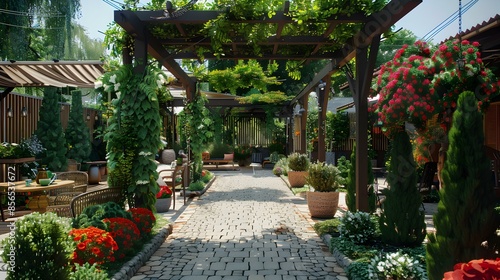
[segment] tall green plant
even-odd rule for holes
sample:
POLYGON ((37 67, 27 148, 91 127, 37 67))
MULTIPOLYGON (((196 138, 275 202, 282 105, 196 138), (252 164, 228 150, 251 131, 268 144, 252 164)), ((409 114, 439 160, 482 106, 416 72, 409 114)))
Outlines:
POLYGON ((178 133, 182 134, 181 139, 185 139, 188 143, 192 152, 192 160, 194 161, 193 180, 195 182, 201 179, 201 173, 203 165, 202 158, 202 153, 209 142, 212 141, 214 134, 211 127, 213 123, 209 110, 205 107, 205 103, 209 100, 198 92, 190 102, 185 107, 183 111, 179 114, 180 122, 183 126, 178 133))
POLYGON ((89 130, 85 122, 83 114, 82 101, 82 95, 80 90, 72 91, 72 102, 71 109, 69 117, 68 125, 65 132, 66 140, 69 147, 68 149, 67 156, 69 158, 74 159, 79 162, 87 160, 89 156, 91 151, 91 147, 90 136, 89 130))
POLYGON ((160 70, 152 66, 148 66, 143 74, 134 73, 131 65, 125 65, 115 71, 106 73, 102 80, 104 86, 100 89, 107 93, 116 94, 117 98, 112 101, 115 110, 109 121, 109 126, 104 137, 107 142, 109 176, 108 181, 111 187, 117 187, 124 188, 133 198, 128 201, 131 206, 153 209, 156 200, 155 195, 158 191, 156 165, 154 161, 155 154, 162 146, 160 139, 161 117, 160 117, 158 97, 165 94, 164 75, 160 70))
MULTIPOLYGON (((350 162, 348 165, 348 174, 346 188, 347 192, 345 197, 346 201, 349 211, 353 212, 357 212, 356 201, 356 148, 356 144, 354 144, 350 162)), ((374 178, 371 162, 372 161, 368 160, 368 168, 367 172, 368 178, 368 208, 370 213, 375 212, 376 208, 376 195, 373 188, 374 178)))
POLYGON ((416 246, 420 245, 425 237, 426 231, 425 217, 424 212, 419 209, 422 201, 416 185, 417 181, 416 165, 412 153, 412 147, 408 135, 405 130, 401 130, 394 135, 393 144, 391 151, 391 161, 388 170, 387 181, 390 188, 383 190, 386 197, 384 204, 384 209, 379 221, 380 229, 382 234, 381 237, 384 242, 398 246, 416 246))
POLYGON ((66 152, 67 152, 65 135, 61 124, 60 115, 59 95, 56 88, 50 87, 44 88, 44 96, 40 110, 39 119, 35 133, 43 146, 46 150, 41 153, 41 164, 47 166, 52 171, 64 171, 67 166, 66 152))
POLYGON ((473 92, 467 91, 459 96, 456 110, 453 116, 452 126, 449 133, 450 144, 447 153, 447 160, 443 168, 442 175, 444 184, 440 191, 440 201, 438 205, 438 211, 433 218, 437 233, 428 234, 429 242, 426 247, 427 251, 426 257, 429 279, 442 279, 444 272, 452 270, 456 263, 467 262, 474 259, 480 259, 489 257, 482 243, 494 234, 497 225, 493 222, 494 205, 489 162, 485 154, 483 145, 484 141, 482 114, 477 110, 477 101, 473 92))

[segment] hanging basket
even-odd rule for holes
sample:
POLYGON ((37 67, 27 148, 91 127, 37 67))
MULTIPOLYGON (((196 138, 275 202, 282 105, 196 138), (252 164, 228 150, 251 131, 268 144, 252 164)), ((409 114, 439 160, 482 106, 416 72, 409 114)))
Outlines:
POLYGON ((308 172, 306 171, 288 171, 288 180, 290 184, 291 187, 295 188, 299 187, 303 187, 306 183, 306 181, 305 179, 308 174, 308 172))
POLYGON ((307 192, 307 202, 311 217, 322 218, 333 218, 337 210, 339 199, 339 192, 307 192))

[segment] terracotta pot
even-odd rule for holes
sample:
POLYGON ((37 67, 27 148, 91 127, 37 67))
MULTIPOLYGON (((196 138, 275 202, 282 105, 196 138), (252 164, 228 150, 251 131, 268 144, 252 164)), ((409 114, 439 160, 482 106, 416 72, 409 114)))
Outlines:
POLYGON ((168 212, 171 205, 172 198, 171 197, 169 198, 165 198, 157 199, 155 206, 157 212, 159 213, 168 212))
POLYGON ((290 184, 291 187, 302 187, 306 184, 306 180, 305 179, 308 174, 308 172, 306 171, 288 171, 288 180, 290 184))
POLYGON ((338 207, 339 197, 339 192, 307 192, 307 202, 311 217, 322 218, 332 218, 334 217, 338 207))

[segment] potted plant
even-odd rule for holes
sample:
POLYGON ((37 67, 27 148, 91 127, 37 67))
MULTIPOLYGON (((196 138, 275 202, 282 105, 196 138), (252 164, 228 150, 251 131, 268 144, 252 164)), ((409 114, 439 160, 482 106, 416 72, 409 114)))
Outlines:
POLYGON ((289 154, 288 161, 288 169, 289 167, 288 175, 288 179, 291 187, 303 187, 307 181, 305 179, 307 175, 307 170, 309 166, 310 162, 308 157, 306 154, 296 153, 289 154))
POLYGON ((167 212, 168 212, 169 209, 171 204, 172 191, 168 186, 164 185, 160 186, 160 190, 159 191, 156 195, 156 202, 155 207, 158 213, 167 212))
POLYGON ((246 145, 241 145, 243 146, 239 146, 235 147, 234 152, 234 158, 238 163, 239 166, 245 166, 249 164, 249 160, 252 154, 252 149, 250 146, 246 145))
POLYGON ((315 190, 307 192, 307 201, 309 210, 312 217, 325 218, 333 218, 337 209, 339 198, 339 192, 336 191, 340 185, 341 178, 340 177, 340 172, 338 168, 330 164, 320 163, 310 164, 308 170, 308 174, 306 177, 306 183, 315 190))

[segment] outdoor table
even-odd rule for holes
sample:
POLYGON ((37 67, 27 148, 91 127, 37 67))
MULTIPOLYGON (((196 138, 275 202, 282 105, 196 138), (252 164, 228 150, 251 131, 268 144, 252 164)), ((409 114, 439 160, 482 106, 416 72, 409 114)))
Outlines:
MULTIPOLYGON (((55 180, 53 183, 47 186, 42 186, 33 181, 30 186, 26 186, 25 181, 5 182, 0 182, 0 187, 1 195, 5 195, 9 192, 22 193, 34 193, 32 198, 27 206, 32 210, 43 213, 48 205, 48 196, 43 192, 50 190, 56 189, 73 185, 74 187, 75 181, 71 180, 55 180), (13 187, 13 189, 9 189, 9 187, 13 187)), ((0 209, 2 211, 4 209, 0 209)))
POLYGON ((255 174, 255 167, 259 167, 263 166, 259 163, 252 163, 251 162, 250 167, 252 167, 253 173, 254 176, 255 174))

